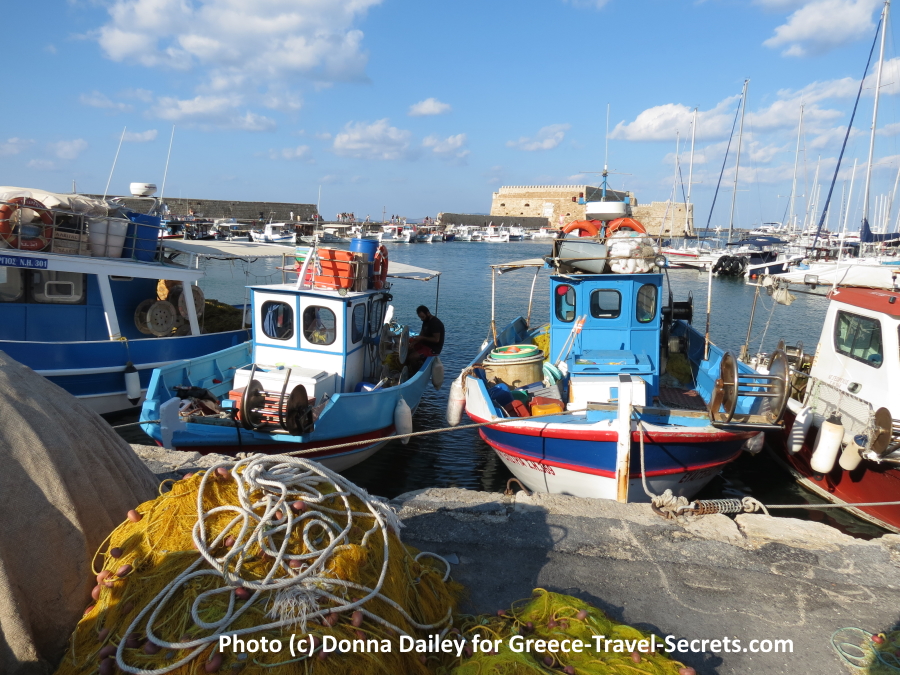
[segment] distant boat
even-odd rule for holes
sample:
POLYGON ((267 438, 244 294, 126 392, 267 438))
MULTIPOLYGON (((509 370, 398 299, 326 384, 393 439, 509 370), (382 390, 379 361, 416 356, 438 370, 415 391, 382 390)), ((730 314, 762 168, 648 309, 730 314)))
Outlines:
POLYGON ((281 223, 266 223, 263 228, 250 229, 250 240, 260 243, 281 243, 292 244, 296 243, 296 235, 294 223, 279 222, 281 223))

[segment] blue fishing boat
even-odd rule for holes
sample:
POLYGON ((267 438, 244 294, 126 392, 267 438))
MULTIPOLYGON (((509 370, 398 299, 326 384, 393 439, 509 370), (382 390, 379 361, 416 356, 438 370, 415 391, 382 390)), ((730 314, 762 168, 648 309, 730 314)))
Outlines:
POLYGON ((241 314, 232 329, 212 333, 205 329, 205 299, 195 283, 204 276, 187 250, 162 248, 170 243, 158 236, 163 231, 152 184, 133 184, 134 197, 126 202, 23 188, 0 187, 0 350, 61 386, 100 414, 132 409, 141 402, 153 368, 173 361, 207 354, 247 341, 250 332, 242 327, 241 314), (178 255, 192 258, 180 265, 178 255))
POLYGON ((549 257, 492 266, 494 275, 522 268, 552 269, 549 286, 550 322, 535 329, 521 316, 499 331, 492 320, 492 337, 452 386, 448 411, 450 423, 458 421, 461 405, 474 422, 487 423, 479 432, 513 474, 530 490, 623 501, 646 501, 669 490, 676 497, 691 498, 749 445, 761 445, 760 431, 778 428, 788 395, 786 356, 776 355, 767 374, 757 373, 692 328, 693 300, 664 302, 665 261, 636 220, 620 219, 574 223, 567 238, 555 241, 549 257))
POLYGON ((398 434, 412 432, 412 414, 428 386, 440 387, 444 372, 438 356, 428 356, 416 370, 409 356, 409 328, 393 321, 392 280, 400 279, 431 280, 440 273, 393 263, 390 270, 377 242, 355 240, 363 250, 371 243, 371 255, 315 247, 304 251, 305 258, 294 282, 250 287, 250 305, 254 316, 252 342, 155 369, 141 413, 142 428, 161 445, 173 449, 232 454, 242 451, 272 453, 297 452, 340 471, 367 458, 398 434), (374 274, 367 259, 381 260, 374 274))

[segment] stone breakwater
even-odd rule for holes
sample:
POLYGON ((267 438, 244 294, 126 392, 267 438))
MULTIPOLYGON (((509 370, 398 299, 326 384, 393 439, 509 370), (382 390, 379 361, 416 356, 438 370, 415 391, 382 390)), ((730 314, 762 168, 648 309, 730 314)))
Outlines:
MULTIPOLYGON (((869 541, 857 540, 821 523, 753 514, 707 516, 682 522, 668 521, 654 515, 648 506, 543 494, 510 496, 456 489, 429 489, 403 494, 390 502, 402 517, 404 542, 445 556, 452 562, 452 575, 469 589, 468 611, 493 612, 541 587, 579 597, 603 609, 611 617, 675 639, 698 640, 699 650, 672 655, 705 674, 788 673, 798 675, 846 672, 831 645, 831 634, 842 627, 855 626, 878 633, 900 622, 900 535, 891 534, 869 541), (725 651, 711 642, 725 638, 749 645, 752 640, 790 640, 792 653, 725 651)), ((173 477, 229 459, 221 456, 174 452, 137 444, 134 449, 159 478, 173 477)))

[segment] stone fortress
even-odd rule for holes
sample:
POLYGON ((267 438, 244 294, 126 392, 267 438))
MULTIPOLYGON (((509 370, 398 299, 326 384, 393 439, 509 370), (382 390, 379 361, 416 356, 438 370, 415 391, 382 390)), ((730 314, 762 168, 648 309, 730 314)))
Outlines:
MULTIPOLYGON (((532 186, 502 186, 498 191, 493 193, 490 216, 505 218, 542 218, 547 220, 547 227, 558 229, 573 221, 585 219, 585 201, 601 201, 602 188, 588 185, 536 185, 532 186)), ((693 233, 693 204, 689 205, 685 218, 685 203, 655 202, 640 206, 632 193, 606 189, 607 201, 630 201, 633 218, 643 224, 649 234, 656 236, 662 231, 663 236, 682 236, 693 233)))

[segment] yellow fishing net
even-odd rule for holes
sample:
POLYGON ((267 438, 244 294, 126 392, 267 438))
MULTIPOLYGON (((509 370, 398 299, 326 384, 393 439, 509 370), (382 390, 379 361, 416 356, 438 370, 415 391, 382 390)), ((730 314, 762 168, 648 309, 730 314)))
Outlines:
POLYGON ((556 673, 591 675, 693 675, 694 671, 660 653, 663 641, 628 625, 616 624, 600 610, 574 597, 536 589, 532 598, 514 603, 511 609, 492 617, 479 616, 462 618, 459 622, 461 633, 471 643, 470 655, 448 668, 438 669, 438 675, 530 675, 556 673), (484 640, 494 640, 489 649, 483 649, 484 640))
POLYGON ((78 626, 56 675, 132 673, 143 675, 221 673, 256 675, 289 673, 359 675, 520 675, 543 673, 685 675, 693 672, 638 643, 650 637, 634 628, 612 622, 601 611, 577 599, 540 590, 498 616, 465 616, 454 613, 463 588, 449 579, 449 566, 442 558, 404 546, 398 535, 400 522, 390 507, 319 464, 292 457, 256 456, 175 481, 168 492, 137 507, 113 533, 95 561, 97 578, 93 601, 78 626), (584 644, 582 651, 541 643, 536 640, 578 640, 584 644), (595 635, 613 641, 601 647, 595 635))
POLYGON ((57 675, 101 672, 163 673, 240 672, 257 675, 275 673, 280 663, 299 673, 395 674, 429 672, 415 653, 371 651, 402 633, 416 636, 448 627, 462 587, 446 580, 447 564, 403 546, 398 536, 399 520, 389 507, 320 465, 293 457, 258 457, 175 482, 170 491, 128 513, 130 518, 111 534, 108 547, 101 555, 94 601, 77 628, 57 675), (345 655, 320 649, 326 636, 366 642, 370 649, 345 655), (219 651, 219 634, 234 634, 247 644, 219 651), (278 653, 262 651, 262 638, 281 640, 278 653), (306 653, 290 654, 290 636, 307 648, 306 653))

